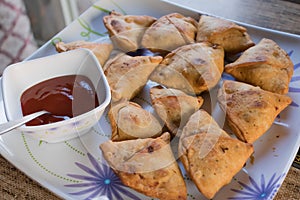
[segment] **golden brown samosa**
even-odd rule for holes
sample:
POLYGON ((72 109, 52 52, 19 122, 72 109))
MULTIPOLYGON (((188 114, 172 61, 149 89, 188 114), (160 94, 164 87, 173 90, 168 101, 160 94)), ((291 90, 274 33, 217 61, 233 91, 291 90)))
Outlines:
POLYGON ((235 174, 242 168, 249 157, 253 152, 253 146, 251 145, 230 137, 223 129, 221 129, 213 117, 204 110, 200 109, 192 115, 184 128, 180 137, 178 149, 178 155, 185 169, 201 193, 209 199, 213 198, 215 195, 222 187, 230 182, 235 174))
POLYGON ((277 44, 272 40, 264 38, 257 45, 250 48, 245 51, 236 61, 225 66, 225 72, 229 73, 239 81, 251 84, 251 85, 258 86, 265 90, 266 90, 280 94, 284 94, 288 93, 289 85, 291 78, 293 74, 293 64, 288 54, 277 44))
POLYGON ((218 101, 221 108, 225 113, 229 125, 236 136, 241 140, 250 143, 254 142, 268 130, 279 113, 287 107, 292 101, 292 100, 289 96, 278 94, 263 90, 261 88, 257 87, 244 83, 233 81, 226 80, 221 87, 218 92, 218 101))
POLYGON ((254 45, 254 43, 251 39, 245 27, 240 26, 235 23, 228 20, 223 19, 211 16, 201 15, 198 25, 197 37, 196 42, 202 42, 206 41, 215 44, 221 45, 226 53, 230 54, 234 54, 240 52, 241 52, 254 45))
POLYGON ((112 103, 123 99, 129 100, 136 96, 140 91, 146 84, 148 80, 150 75, 162 60, 162 56, 137 56, 133 57, 126 54, 121 53, 107 61, 104 67, 104 73, 107 79, 111 90, 112 96, 112 103))
POLYGON ((209 113, 203 109, 200 109, 191 115, 183 129, 181 136, 181 138, 191 136, 196 133, 205 133, 209 132, 211 134, 223 136, 229 136, 219 125, 209 113))
MULTIPOLYGON (((184 138, 192 136, 197 134, 204 133, 204 134, 208 133, 212 135, 225 137, 229 137, 229 136, 223 129, 222 130, 218 124, 211 115, 204 110, 200 109, 190 116, 189 120, 188 121, 184 127, 182 132, 181 133, 178 148, 178 155, 181 159, 182 163, 184 163, 184 165, 188 165, 188 161, 186 156, 184 156, 185 152, 185 149, 182 142, 183 142, 184 138)), ((207 150, 206 153, 204 148, 202 152, 201 150, 201 154, 207 154, 208 152, 207 150)))
POLYGON ((103 17, 103 22, 109 33, 111 39, 115 47, 120 49, 126 52, 133 51, 137 50, 140 46, 141 39, 147 27, 149 27, 152 23, 156 21, 156 18, 150 16, 142 15, 124 15, 113 10, 109 15, 103 17))
POLYGON ((154 50, 167 51, 171 51, 183 45, 193 43, 195 42, 195 40, 197 29, 197 21, 190 17, 186 17, 181 14, 177 13, 170 13, 172 14, 165 15, 160 18, 149 27, 145 32, 141 42, 142 46, 149 49, 154 50))
POLYGON ((110 43, 102 43, 83 41, 75 41, 68 43, 60 42, 56 43, 55 47, 56 47, 57 52, 63 52, 72 50, 80 48, 85 48, 90 50, 94 53, 102 67, 103 67, 106 61, 108 60, 113 49, 113 45, 110 43))
POLYGON ((149 112, 144 109, 138 104, 133 102, 125 101, 120 101, 122 102, 113 103, 109 111, 108 116, 111 124, 112 132, 111 140, 115 141, 119 141, 139 138, 143 138, 154 137, 159 136, 162 132, 162 126, 158 120, 149 112))
POLYGON ((181 91, 176 89, 164 88, 161 86, 155 86, 150 89, 150 95, 152 104, 156 112, 165 124, 173 136, 175 136, 178 130, 182 128, 186 123, 190 116, 200 108, 203 103, 203 98, 199 96, 197 97, 188 95, 181 91))
POLYGON ((212 45, 209 43, 195 43, 180 47, 168 54, 161 63, 151 75, 150 78, 153 81, 165 86, 169 88, 173 88, 181 90, 188 94, 194 95, 198 95, 204 91, 208 90, 215 86, 219 81, 224 68, 224 51, 222 47, 217 45, 212 45))
POLYGON ((231 182, 232 178, 240 171, 248 159, 253 152, 253 148, 252 144, 242 142, 237 139, 221 135, 212 134, 203 132, 183 138, 182 143, 184 150, 184 155, 183 153, 184 160, 183 165, 194 183, 202 194, 209 199, 212 199, 215 195, 222 187, 231 182))
POLYGON ((169 142, 170 142, 170 136, 167 132, 155 139, 151 138, 130 140, 119 142, 108 141, 99 145, 107 162, 120 178, 123 184, 135 190, 153 198, 173 200, 183 200, 187 199, 187 191, 185 183, 180 170, 172 152, 169 142))

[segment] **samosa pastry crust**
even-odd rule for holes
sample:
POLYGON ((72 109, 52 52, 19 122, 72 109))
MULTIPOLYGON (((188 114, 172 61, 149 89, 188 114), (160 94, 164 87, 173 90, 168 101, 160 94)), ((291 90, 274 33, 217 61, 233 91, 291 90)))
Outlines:
POLYGON ((277 115, 289 105, 293 101, 290 97, 266 91, 248 84, 235 81, 224 81, 222 86, 218 92, 218 98, 219 104, 223 111, 225 112, 228 123, 235 135, 241 140, 250 143, 254 142, 268 130, 271 126, 277 115))
POLYGON ((109 60, 104 67, 104 73, 107 79, 111 90, 112 96, 112 103, 123 99, 129 100, 136 96, 140 91, 146 84, 148 80, 150 75, 157 66, 161 62, 162 58, 161 56, 138 56, 132 57, 128 55, 124 54, 120 54, 115 57, 109 60))
POLYGON ((56 47, 57 52, 64 52, 72 50, 81 48, 85 48, 90 50, 94 53, 102 67, 103 67, 106 61, 108 60, 113 49, 113 45, 110 43, 101 43, 82 41, 75 41, 68 43, 60 42, 56 43, 55 47, 56 47))
POLYGON ((149 112, 145 110, 139 105, 133 102, 123 101, 124 102, 113 103, 109 111, 108 116, 110 120, 112 130, 112 134, 111 139, 114 141, 119 141, 132 139, 141 138, 155 137, 161 134, 162 130, 162 126, 156 118, 149 112))
MULTIPOLYGON (((184 127, 182 133, 181 132, 178 148, 178 155, 183 163, 188 166, 188 160, 186 156, 186 151, 187 147, 184 147, 183 144, 184 138, 192 136, 198 134, 205 134, 209 133, 211 135, 226 137, 230 137, 224 130, 220 128, 218 124, 211 115, 204 110, 200 109, 190 116, 190 117, 188 121, 184 127)), ((209 153, 203 150, 201 154, 205 154, 209 153)))
POLYGON ((193 43, 195 42, 195 40, 197 29, 197 22, 192 18, 184 16, 178 13, 171 13, 160 18, 155 22, 146 30, 141 42, 142 46, 149 49, 156 50, 167 51, 171 51, 183 45, 193 43))
POLYGON ((152 138, 132 140, 117 142, 108 141, 100 145, 100 147, 107 162, 120 178, 123 184, 131 188, 148 196, 161 199, 176 200, 183 200, 187 199, 187 189, 180 170, 174 157, 169 143, 170 137, 169 133, 164 133, 163 135, 157 138, 153 139, 152 138))
POLYGON ((178 130, 182 128, 186 123, 190 116, 200 108, 203 103, 203 98, 199 96, 200 97, 191 96, 179 90, 173 89, 164 88, 160 86, 155 86, 150 89, 150 95, 153 106, 156 112, 165 123, 171 133, 175 136, 178 130))
POLYGON ((156 18, 149 16, 143 15, 123 15, 113 10, 108 16, 104 16, 103 19, 104 24, 108 31, 111 39, 116 47, 126 52, 133 51, 137 50, 140 46, 141 39, 147 27, 149 27, 152 23, 156 21, 156 18))
POLYGON ((210 89, 216 85, 220 79, 224 68, 224 51, 222 47, 208 43, 195 43, 180 47, 168 54, 161 63, 151 75, 150 78, 153 81, 165 86, 169 88, 173 88, 181 90, 189 94, 193 95, 197 95, 204 91, 206 91, 210 89))
POLYGON ((253 147, 251 144, 245 143, 233 138, 215 135, 216 134, 201 133, 190 136, 183 139, 183 147, 186 148, 185 152, 186 162, 183 162, 185 168, 191 178, 201 193, 209 199, 212 199, 219 190, 225 185, 231 182, 232 178, 240 171, 250 156, 253 152, 253 147), (202 153, 203 151, 209 153, 202 153))
POLYGON ((246 28, 238 25, 233 22, 227 20, 214 17, 210 16, 202 15, 200 18, 198 28, 196 41, 201 42, 205 41, 220 45, 224 48, 225 52, 231 54, 241 52, 254 45, 254 44, 247 32, 246 28))
POLYGON ((202 133, 206 133, 208 132, 217 136, 229 136, 219 125, 209 113, 203 109, 200 109, 191 115, 185 126, 181 135, 181 139, 191 136, 194 134, 202 133))
POLYGON ((255 46, 250 48, 243 53, 236 61, 225 66, 225 71, 235 77, 239 81, 251 84, 251 85, 258 86, 265 90, 266 90, 280 94, 284 94, 288 93, 289 85, 291 78, 293 74, 294 66, 288 54, 282 49, 272 40, 264 38, 255 46))

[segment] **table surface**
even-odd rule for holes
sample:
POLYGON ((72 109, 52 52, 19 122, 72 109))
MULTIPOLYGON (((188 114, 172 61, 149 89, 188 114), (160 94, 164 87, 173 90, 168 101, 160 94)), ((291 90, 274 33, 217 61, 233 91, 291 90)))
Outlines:
MULTIPOLYGON (((229 19, 247 23, 263 27, 300 35, 300 0, 219 0, 208 0, 211 2, 215 2, 216 7, 207 7, 205 4, 201 5, 203 11, 229 19)), ((41 186, 33 180, 32 180, 12 165, 1 156, 0 157, 0 199, 58 199, 57 196, 41 186)), ((288 174, 275 199, 275 200, 286 199, 300 199, 300 170, 292 166, 291 167, 288 174)))

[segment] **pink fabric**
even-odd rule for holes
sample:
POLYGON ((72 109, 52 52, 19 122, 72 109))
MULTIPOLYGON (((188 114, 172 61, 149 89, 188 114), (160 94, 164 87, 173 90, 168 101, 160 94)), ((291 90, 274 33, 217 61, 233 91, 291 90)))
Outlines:
POLYGON ((3 71, 8 65, 21 61, 28 56, 34 52, 38 48, 34 40, 33 35, 31 31, 29 17, 28 19, 23 1, 19 0, 0 0, 0 76, 3 71))

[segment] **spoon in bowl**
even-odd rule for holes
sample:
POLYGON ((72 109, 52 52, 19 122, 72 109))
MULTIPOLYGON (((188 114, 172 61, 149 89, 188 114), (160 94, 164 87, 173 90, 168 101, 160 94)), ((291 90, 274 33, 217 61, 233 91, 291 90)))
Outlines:
POLYGON ((8 132, 26 123, 27 122, 31 121, 31 120, 44 114, 48 113, 50 112, 44 111, 38 111, 40 112, 36 112, 29 115, 27 115, 19 119, 18 119, 1 124, 0 125, 0 135, 4 135, 3 134, 8 132))

